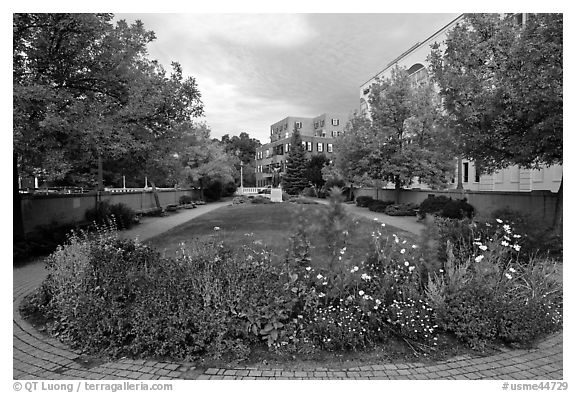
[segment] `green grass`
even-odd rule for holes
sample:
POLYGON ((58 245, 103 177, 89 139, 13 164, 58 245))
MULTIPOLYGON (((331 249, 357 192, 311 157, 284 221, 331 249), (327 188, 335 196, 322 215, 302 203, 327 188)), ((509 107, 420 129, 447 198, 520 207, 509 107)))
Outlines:
MULTIPOLYGON (((219 237, 233 249, 238 249, 245 245, 254 244, 259 247, 264 246, 272 252, 274 261, 280 262, 284 260, 291 236, 295 233, 299 215, 310 218, 320 209, 327 209, 326 205, 303 205, 288 203, 276 203, 274 204, 246 204, 227 206, 196 218, 173 229, 147 241, 147 243, 169 256, 174 255, 175 251, 180 249, 182 243, 188 244, 205 241, 215 236, 219 237), (213 229, 219 227, 218 232, 213 229)), ((390 226, 382 228, 369 219, 353 216, 355 223, 348 230, 350 234, 350 246, 346 252, 356 258, 363 258, 367 252, 371 238, 371 233, 377 228, 388 234, 395 233, 401 237, 414 241, 415 235, 390 226)), ((323 239, 316 238, 311 240, 314 247, 311 251, 313 261, 320 263, 326 260, 323 239)))

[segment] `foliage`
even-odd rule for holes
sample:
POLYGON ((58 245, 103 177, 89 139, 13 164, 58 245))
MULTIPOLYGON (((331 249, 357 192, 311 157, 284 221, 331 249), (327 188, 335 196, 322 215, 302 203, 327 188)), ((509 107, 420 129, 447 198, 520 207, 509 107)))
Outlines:
POLYGON ((368 196, 358 196, 356 199, 356 205, 360 207, 368 207, 368 206, 376 201, 372 197, 368 196))
POLYGON ((282 180, 282 187, 289 195, 298 195, 308 184, 306 173, 307 160, 305 154, 299 130, 295 127, 291 140, 290 146, 291 146, 286 159, 286 170, 282 180))
POLYGON ((324 154, 320 153, 320 154, 313 155, 307 163, 306 173, 306 177, 307 181, 313 185, 316 189, 320 189, 324 186, 325 182, 322 171, 325 166, 329 165, 330 161, 324 154))
POLYGON ((437 196, 433 195, 429 195, 420 205, 418 215, 420 219, 425 218, 426 214, 436 214, 441 212, 445 205, 451 201, 451 199, 443 195, 437 196))
POLYGON ((243 183, 246 186, 255 186, 256 182, 255 171, 254 172, 256 149, 261 146, 260 140, 250 138, 249 134, 245 132, 241 132, 238 137, 235 135, 231 137, 227 134, 221 137, 220 143, 224 146, 224 149, 227 154, 238 157, 240 161, 236 167, 236 171, 240 172, 240 162, 244 163, 243 176, 244 176, 243 183))
POLYGON ((472 218, 474 214, 474 207, 466 202, 466 198, 462 199, 456 200, 451 200, 446 204, 444 205, 440 214, 443 217, 455 219, 461 219, 465 217, 468 218, 472 218))
POLYGON ((561 261, 563 254, 563 245, 562 236, 554 232, 548 227, 542 224, 541 220, 536 219, 536 218, 508 208, 495 210, 491 215, 493 220, 499 219, 513 227, 516 233, 522 236, 518 242, 521 246, 520 259, 525 260, 538 254, 543 254, 561 261))
POLYGON ((314 189, 310 187, 307 187, 302 190, 302 195, 308 197, 317 197, 317 194, 314 189))
POLYGON ((391 204, 386 207, 384 211, 387 215, 394 216, 416 216, 419 205, 411 203, 406 203, 404 204, 391 204))
POLYGON ((480 167, 490 171, 516 164, 529 168, 545 164, 562 163, 563 107, 563 14, 529 14, 524 26, 515 26, 512 18, 503 18, 498 14, 467 14, 463 20, 448 33, 444 51, 436 44, 430 57, 431 68, 443 98, 451 128, 455 130, 460 150, 468 157, 473 159, 480 167))
POLYGON ((110 204, 106 201, 101 201, 93 208, 87 210, 85 214, 86 220, 101 225, 107 224, 109 221, 113 221, 118 229, 123 229, 130 228, 135 223, 136 217, 135 211, 126 205, 121 203, 115 204, 110 204))
POLYGON ((189 204, 193 202, 193 200, 192 196, 188 195, 181 195, 179 199, 179 204, 183 205, 184 204, 189 204))
POLYGON ((122 171, 138 172, 143 176, 147 169, 160 167, 178 131, 174 125, 202 114, 203 108, 195 81, 192 77, 184 78, 180 65, 174 62, 169 76, 158 62, 147 60, 146 46, 155 39, 154 33, 146 30, 140 21, 130 25, 122 20, 112 25, 112 14, 13 14, 13 47, 14 145, 18 158, 18 166, 22 172, 50 181, 61 180, 71 184, 94 186, 96 176, 94 169, 99 156, 107 167, 122 171))
POLYGON ((519 263, 518 254, 521 248, 516 242, 522 236, 514 233, 511 227, 499 220, 494 224, 486 223, 482 225, 469 221, 437 219, 444 227, 440 231, 445 247, 438 257, 442 267, 429 270, 426 296, 436 311, 438 326, 453 333, 473 347, 482 348, 489 342, 496 339, 528 345, 538 336, 555 331, 561 326, 562 303, 562 285, 558 270, 550 261, 534 257, 527 263, 519 263), (466 229, 465 234, 459 229, 466 229))
POLYGON ((258 195, 253 198, 251 198, 251 203, 256 204, 268 204, 272 203, 270 199, 263 196, 258 195))
POLYGON ((370 211, 381 212, 385 212, 386 208, 389 206, 394 204, 394 201, 388 201, 390 200, 385 201, 379 200, 367 200, 365 203, 370 211))

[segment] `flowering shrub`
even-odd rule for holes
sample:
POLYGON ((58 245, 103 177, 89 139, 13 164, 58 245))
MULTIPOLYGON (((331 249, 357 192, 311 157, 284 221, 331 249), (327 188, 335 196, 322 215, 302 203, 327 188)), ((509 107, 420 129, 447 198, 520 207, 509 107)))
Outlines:
POLYGON ((493 339, 528 344, 541 335, 557 330, 562 325, 562 288, 558 269, 548 261, 534 258, 527 263, 518 262, 521 238, 506 222, 483 223, 437 219, 435 239, 416 245, 394 234, 389 235, 386 226, 375 219, 368 249, 360 256, 353 252, 350 234, 357 226, 341 205, 341 193, 336 190, 331 193, 329 205, 303 215, 289 244, 284 263, 275 264, 269 252, 248 235, 245 246, 236 250, 229 249, 220 238, 220 226, 213 227, 214 236, 207 242, 190 246, 184 243, 174 258, 168 258, 140 243, 119 239, 113 230, 103 229, 93 235, 75 234, 48 259, 50 275, 25 309, 40 312, 50 319, 49 331, 82 350, 117 356, 171 357, 175 359, 218 358, 226 356, 245 358, 253 346, 262 343, 276 351, 361 350, 382 342, 394 335, 408 341, 413 348, 435 349, 441 331, 452 333, 473 347, 482 348, 493 339), (313 257, 318 250, 326 260, 321 263, 313 257))

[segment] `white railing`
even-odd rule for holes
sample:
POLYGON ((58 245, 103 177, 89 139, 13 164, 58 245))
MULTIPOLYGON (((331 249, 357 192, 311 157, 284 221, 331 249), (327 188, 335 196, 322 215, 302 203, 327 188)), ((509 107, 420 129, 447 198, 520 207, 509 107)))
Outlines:
POLYGON ((236 195, 241 195, 258 194, 258 192, 266 188, 262 187, 239 187, 236 192, 236 195))

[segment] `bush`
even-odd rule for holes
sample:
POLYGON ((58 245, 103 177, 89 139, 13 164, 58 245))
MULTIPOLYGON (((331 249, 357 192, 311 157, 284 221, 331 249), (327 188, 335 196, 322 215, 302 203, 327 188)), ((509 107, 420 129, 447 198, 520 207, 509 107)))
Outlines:
POLYGON ((421 220, 428 214, 436 214, 441 212, 445 205, 451 201, 451 198, 442 195, 440 196, 429 195, 420 205, 418 215, 421 220))
POLYGON ((394 201, 389 201, 373 200, 367 202, 368 209, 371 211, 378 212, 385 212, 386 208, 391 205, 394 204, 394 201))
POLYGON ((360 207, 369 207, 369 205, 375 201, 372 197, 368 196, 360 196, 356 198, 356 205, 360 207))
POLYGON ((111 205, 106 201, 98 202, 95 207, 87 210, 85 216, 88 221, 96 223, 98 225, 106 225, 110 220, 114 221, 118 229, 126 229, 131 227, 136 222, 137 216, 134 210, 122 203, 111 205))
POLYGON ((186 204, 190 204, 194 201, 193 200, 192 196, 188 195, 181 195, 179 199, 179 204, 182 205, 186 204))
POLYGON ((467 203, 465 198, 461 200, 451 200, 443 206, 440 215, 443 217, 455 219, 472 218, 474 214, 474 207, 467 203))
POLYGON ((532 216, 506 208, 494 211, 491 215, 493 219, 492 222, 499 218, 505 223, 511 225, 516 233, 522 236, 518 242, 522 246, 521 257, 524 260, 528 260, 536 254, 542 254, 547 255, 558 260, 562 260, 563 254, 563 243, 562 236, 554 231, 553 229, 542 224, 542 221, 532 216))
POLYGON ((317 197, 317 195, 314 189, 310 187, 305 187, 301 194, 302 195, 306 197, 317 197))
POLYGON ((418 205, 410 203, 405 204, 391 204, 386 207, 384 211, 387 215, 394 216, 416 216, 418 208, 418 205))
POLYGON ((251 199, 251 203, 256 204, 267 204, 272 203, 270 199, 259 195, 258 195, 251 199))

